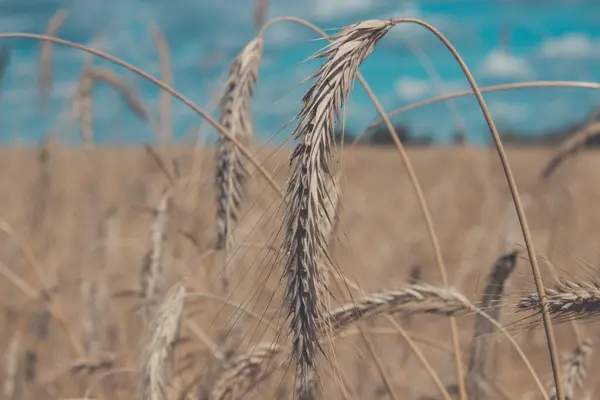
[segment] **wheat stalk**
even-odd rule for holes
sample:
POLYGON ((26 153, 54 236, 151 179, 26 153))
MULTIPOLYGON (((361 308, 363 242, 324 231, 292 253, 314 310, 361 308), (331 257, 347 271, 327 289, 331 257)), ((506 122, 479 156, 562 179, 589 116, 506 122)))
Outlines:
POLYGON ((161 197, 155 211, 155 215, 150 227, 150 233, 151 245, 144 258, 141 274, 142 307, 147 318, 152 315, 162 278, 162 262, 163 246, 168 218, 168 212, 172 194, 171 190, 167 189, 161 197))
MULTIPOLYGON (((575 391, 584 388, 584 383, 586 379, 590 360, 597 337, 590 337, 585 340, 579 345, 574 348, 563 360, 561 366, 565 399, 568 400, 574 400, 575 391)), ((557 400, 556 391, 553 386, 548 393, 549 400, 557 400)))
POLYGON ((296 373, 300 383, 300 398, 310 387, 309 377, 314 369, 317 347, 317 321, 320 317, 322 306, 318 291, 321 279, 318 262, 326 252, 326 241, 318 232, 319 218, 332 218, 324 203, 327 191, 327 178, 331 179, 330 165, 332 148, 334 141, 334 124, 339 117, 343 99, 349 95, 360 64, 373 51, 375 43, 393 26, 392 22, 372 20, 358 23, 344 28, 332 37, 333 41, 313 57, 327 59, 312 77, 317 79, 303 97, 303 106, 298 116, 300 120, 293 134, 299 141, 291 157, 292 173, 287 185, 286 207, 284 219, 285 236, 283 249, 286 259, 284 274, 287 278, 285 297, 289 304, 288 312, 293 338, 292 354, 297 363, 296 373))
POLYGON ((260 28, 264 25, 269 2, 268 0, 255 0, 255 4, 253 20, 255 27, 260 28))
MULTIPOLYGON (((152 32, 160 61, 161 74, 162 78, 168 85, 172 85, 173 79, 170 54, 168 42, 161 30, 157 27, 155 27, 152 32)), ((167 92, 161 91, 160 98, 160 127, 159 142, 163 145, 170 143, 172 139, 171 108, 171 97, 167 92)))
POLYGON ((72 118, 75 120, 79 120, 81 125, 81 137, 85 147, 89 149, 89 148, 93 147, 94 137, 93 139, 92 116, 92 92, 93 86, 92 67, 92 59, 86 55, 84 59, 84 66, 76 87, 72 105, 72 118))
MULTIPOLYGON (((548 311, 553 317, 553 322, 563 322, 578 319, 592 318, 600 315, 600 283, 596 281, 584 282, 576 282, 562 279, 557 282, 553 288, 546 288, 546 294, 548 302, 548 311)), ((533 311, 537 314, 540 314, 540 301, 537 293, 532 293, 521 298, 517 305, 517 311, 533 311)))
POLYGON ((105 350, 105 343, 103 335, 105 331, 105 324, 103 311, 106 301, 106 287, 103 281, 101 283, 102 278, 97 278, 94 280, 83 279, 80 287, 82 300, 84 308, 81 321, 82 327, 82 331, 83 347, 86 355, 90 360, 97 361, 101 355, 101 351, 105 350))
POLYGON ((149 116, 149 113, 141 98, 139 96, 126 82, 113 71, 108 69, 93 67, 90 72, 91 77, 94 81, 94 83, 99 82, 104 82, 120 93, 128 106, 134 114, 140 118, 148 120, 149 116))
MULTIPOLYGON (((248 143, 253 136, 250 102, 257 80, 262 54, 263 42, 261 38, 256 38, 249 43, 245 47, 232 63, 225 90, 220 102, 221 115, 220 120, 223 125, 236 139, 248 143)), ((216 248, 219 250, 228 248, 233 225, 237 222, 245 183, 248 173, 245 167, 238 147, 229 138, 221 137, 217 141, 216 162, 217 212, 217 232, 218 236, 216 248)))
POLYGON ((13 399, 16 390, 18 374, 19 374, 19 354, 21 351, 21 344, 22 332, 16 329, 8 342, 8 346, 5 350, 5 374, 3 388, 3 398, 7 400, 13 399))
POLYGON ((274 344, 266 343, 260 343, 245 353, 240 355, 234 359, 227 365, 222 373, 217 379, 208 397, 208 400, 233 400, 245 398, 248 392, 258 383, 268 375, 271 369, 274 369, 275 365, 269 362, 273 357, 280 353, 280 348, 274 344))
POLYGON ((2 86, 4 75, 8 65, 10 55, 10 51, 8 46, 3 46, 0 52, 0 89, 2 86))
POLYGON ((173 351, 175 343, 179 337, 180 322, 184 306, 185 290, 184 286, 178 285, 167 294, 163 303, 156 312, 151 330, 152 336, 145 349, 142 364, 142 379, 141 398, 144 400, 162 400, 166 399, 166 389, 169 369, 173 359, 173 351))
MULTIPOLYGON (((38 81, 39 91, 39 99, 41 104, 44 104, 47 100, 51 89, 52 81, 52 65, 53 43, 49 41, 42 43, 40 54, 40 61, 38 81)), ((45 31, 45 35, 50 36, 55 36, 62 25, 65 21, 68 15, 68 12, 65 8, 55 13, 50 20, 45 31)))
POLYGON ((367 295, 332 311, 319 322, 320 327, 326 327, 337 331, 345 328, 361 319, 378 315, 399 313, 406 314, 431 314, 447 316, 456 316, 463 315, 473 312, 473 308, 465 297, 454 289, 438 287, 425 284, 414 284, 400 289, 373 293, 367 295))

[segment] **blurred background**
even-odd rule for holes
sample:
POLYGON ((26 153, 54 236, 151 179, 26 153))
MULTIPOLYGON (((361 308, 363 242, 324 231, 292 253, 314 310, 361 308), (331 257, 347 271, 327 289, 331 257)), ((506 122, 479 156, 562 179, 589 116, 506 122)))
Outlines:
MULTIPOLYGON (((577 80, 594 82, 600 80, 600 3, 594 0, 550 0, 546 1, 478 0, 319 0, 293 1, 269 0, 263 17, 294 16, 305 18, 324 29, 335 28, 364 19, 402 16, 419 17, 433 24, 453 42, 482 86, 533 80, 577 80)), ((256 31, 255 18, 256 1, 228 0, 227 5, 217 0, 176 0, 170 1, 126 0, 38 0, 34 1, 4 0, 0 2, 0 25, 2 32, 42 33, 51 16, 60 8, 68 9, 68 16, 57 34, 61 38, 96 47, 141 68, 155 76, 160 76, 160 64, 152 34, 153 27, 161 28, 170 47, 175 88, 201 106, 212 111, 229 63, 256 31)), ((420 26, 398 26, 378 44, 378 50, 363 64, 362 71, 387 111, 442 93, 468 89, 467 82, 447 49, 430 33, 420 26)), ((4 141, 32 143, 39 141, 47 132, 65 123, 65 117, 83 62, 83 53, 70 48, 56 45, 53 63, 54 82, 49 104, 45 108, 36 107, 39 41, 14 39, 1 44, 11 48, 10 62, 6 68, 0 105, 0 138, 4 141)), ((258 139, 282 142, 289 131, 287 126, 299 109, 301 96, 307 84, 299 84, 314 71, 315 63, 303 62, 323 45, 310 30, 294 24, 275 24, 266 34, 265 54, 253 107, 258 139)), ((584 120, 600 102, 600 93, 589 89, 543 88, 485 94, 492 112, 502 132, 527 138, 548 137, 584 120)), ((489 136, 474 98, 457 99, 452 106, 440 103, 407 113, 394 120, 407 128, 408 134, 422 140, 444 143, 452 142, 458 133, 467 134, 470 142, 478 144, 489 143, 489 136)), ((98 143, 126 143, 149 142, 154 137, 147 123, 129 112, 117 93, 101 85, 94 88, 94 128, 98 143)), ((361 132, 378 116, 359 84, 347 106, 346 121, 347 134, 361 132)), ((100 60, 94 60, 95 65, 107 65, 119 72, 153 110, 158 107, 159 89, 146 81, 100 60)), ((182 139, 200 124, 200 118, 178 101, 173 101, 174 138, 182 139)), ((78 135, 63 128, 60 135, 67 142, 77 143, 78 135)))
MULTIPOLYGON (((2 399, 137 399, 147 363, 142 356, 158 328, 150 317, 172 287, 183 284, 188 292, 180 321, 180 337, 169 346, 175 355, 167 398, 228 400, 248 397, 207 397, 233 360, 261 342, 288 345, 283 300, 281 249, 283 199, 252 166, 238 205, 230 187, 215 181, 233 170, 202 143, 213 143, 217 133, 189 108, 173 98, 171 111, 158 87, 126 70, 63 45, 46 46, 30 39, 0 39, 0 249, 0 335, 2 399), (218 231, 228 213, 223 207, 240 207, 230 235, 232 246, 218 247, 218 231), (173 146, 157 141, 160 132, 172 132, 173 146), (83 138, 91 139, 93 149, 81 147, 83 138)), ((419 0, 0 0, 0 32, 43 33, 54 24, 54 36, 99 49, 159 77, 164 76, 159 54, 165 45, 171 59, 173 87, 215 117, 230 63, 266 20, 280 16, 302 17, 328 30, 370 18, 417 17, 434 24, 456 46, 481 86, 538 81, 600 81, 600 0, 419 0)), ((520 296, 534 291, 531 269, 511 196, 481 112, 473 96, 442 102, 394 116, 393 121, 406 144, 428 206, 448 274, 448 283, 476 304, 491 291, 501 291, 489 310, 512 334, 545 384, 552 381, 544 330, 513 325, 525 317, 514 310, 520 296), (488 283, 493 265, 510 255, 512 276, 504 284, 488 283), (465 141, 475 146, 453 146, 465 141)), ((522 197, 547 287, 559 278, 592 280, 598 289, 600 198, 598 151, 584 151, 561 164, 586 144, 600 144, 600 91, 557 87, 493 92, 484 95, 505 142, 513 145, 507 151, 522 197), (555 153, 560 142, 581 138, 555 153)), ((402 289, 409 282, 443 285, 415 189, 385 130, 378 125, 370 129, 362 147, 337 153, 331 170, 339 174, 337 225, 331 226, 330 257, 342 275, 356 282, 360 290, 333 287, 329 309, 373 291, 402 289)), ((400 320, 440 378, 437 386, 411 351, 381 319, 366 322, 371 348, 355 328, 336 343, 333 361, 343 379, 323 379, 323 398, 440 400, 440 387, 456 397, 458 381, 446 317, 428 314, 400 320), (389 371, 391 384, 383 380, 383 371, 389 371)), ((249 151, 283 189, 289 176, 290 133, 310 76, 321 60, 307 60, 325 44, 310 29, 289 23, 277 23, 267 30, 256 92, 251 102, 255 135, 249 151)), ((393 27, 360 69, 387 111, 446 93, 469 89, 465 78, 447 49, 425 28, 406 24, 393 27)), ((470 349, 482 339, 492 354, 483 356, 495 393, 481 399, 538 399, 536 384, 502 335, 478 333, 473 314, 456 319, 466 371, 470 349)), ((344 112, 346 136, 355 136, 379 118, 361 86, 357 84, 344 112)), ((599 338, 597 324, 556 324, 560 353, 584 354, 580 346, 586 338, 599 338)), ((290 400, 294 389, 293 369, 278 368, 253 398, 290 400)), ((588 399, 599 399, 600 379, 592 373, 584 388, 588 399)))

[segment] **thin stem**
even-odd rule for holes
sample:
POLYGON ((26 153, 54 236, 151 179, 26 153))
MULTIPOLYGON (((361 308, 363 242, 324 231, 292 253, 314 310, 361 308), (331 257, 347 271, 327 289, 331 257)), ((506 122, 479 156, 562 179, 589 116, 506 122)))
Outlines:
MULTIPOLYGON (((169 46, 165 37, 158 27, 153 28, 153 35, 160 61, 161 75, 162 80, 169 86, 173 86, 173 79, 169 46)), ((171 99, 167 92, 161 90, 160 107, 160 126, 159 143, 163 145, 171 144, 172 138, 171 111, 171 99)))
POLYGON ((431 25, 421 20, 409 18, 399 18, 394 21, 398 23, 406 22, 415 23, 429 29, 449 49, 463 71, 476 97, 490 130, 510 189, 524 237, 536 286, 537 293, 540 299, 542 316, 547 340, 548 349, 554 377, 557 399, 564 400, 564 395, 560 368, 551 318, 549 312, 545 289, 543 284, 532 238, 522 203, 520 199, 517 186, 501 140, 491 115, 480 90, 470 71, 456 49, 444 35, 431 25))
POLYGON ((186 97, 162 81, 152 76, 140 69, 113 56, 86 46, 65 40, 40 34, 20 33, 2 33, 0 38, 20 38, 47 41, 75 48, 93 55, 103 58, 131 71, 158 86, 178 99, 208 122, 223 136, 230 140, 239 149, 242 154, 260 173, 277 194, 282 198, 284 197, 282 190, 274 179, 246 148, 221 125, 217 121, 186 97))
MULTIPOLYGON (((600 83, 580 81, 533 81, 529 82, 522 82, 488 86, 480 88, 481 93, 502 91, 518 89, 537 88, 552 88, 550 87, 565 88, 567 87, 572 88, 593 89, 597 90, 600 89, 600 83)), ((439 96, 413 103, 408 105, 394 110, 387 114, 389 118, 406 112, 415 109, 440 102, 473 95, 475 94, 473 90, 466 90, 439 96)), ((353 140, 352 147, 354 147, 361 138, 372 128, 383 122, 382 117, 371 124, 363 131, 358 134, 353 140)))

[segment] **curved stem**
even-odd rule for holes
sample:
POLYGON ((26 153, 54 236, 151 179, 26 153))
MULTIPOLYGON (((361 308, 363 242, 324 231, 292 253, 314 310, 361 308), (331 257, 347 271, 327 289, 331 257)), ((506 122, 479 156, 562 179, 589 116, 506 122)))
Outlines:
MULTIPOLYGON (((589 89, 600 89, 600 83, 580 81, 533 81, 529 82, 522 82, 488 86, 480 88, 481 93, 488 92, 493 92, 518 89, 539 88, 563 87, 589 89)), ((467 90, 443 95, 420 101, 394 110, 387 114, 389 118, 406 112, 415 109, 440 102, 468 96, 475 94, 473 90, 467 90)), ((366 134, 368 130, 378 125, 384 121, 382 117, 371 124, 364 130, 355 137, 352 143, 353 148, 361 138, 366 134)))
POLYGON ((83 45, 54 37, 39 34, 21 33, 1 33, 0 38, 18 38, 33 39, 43 41, 49 41, 54 43, 72 47, 112 62, 131 71, 158 86, 178 99, 202 117, 208 122, 222 135, 231 141, 239 149, 242 154, 260 173, 267 181, 272 188, 283 198, 284 195, 281 189, 274 179, 244 146, 220 124, 217 121, 186 97, 162 81, 152 76, 140 69, 113 56, 83 45))
MULTIPOLYGON (((413 167, 395 129, 386 114, 377 98, 368 84, 359 72, 357 76, 360 83, 384 121, 398 151, 408 173, 426 224, 427 230, 444 286, 448 286, 448 279, 438 239, 433 224, 430 211, 426 203, 422 189, 413 167)), ((454 318, 449 319, 452 343, 454 350, 454 361, 456 369, 458 386, 461 400, 466 400, 466 390, 464 380, 458 332, 454 318)), ((328 35, 322 30, 315 25, 303 19, 295 17, 279 17, 268 21, 259 32, 259 36, 262 36, 268 27, 278 22, 294 22, 305 26, 329 40, 328 35)))
POLYGON ((551 318, 548 309, 548 304, 534 247, 525 213, 519 195, 517 186, 501 140, 490 113, 480 90, 470 71, 457 51, 447 38, 433 26, 421 20, 412 18, 399 18, 392 20, 396 23, 410 22, 420 25, 428 29, 449 49, 463 71, 476 97, 490 130, 510 189, 524 237, 535 283, 540 302, 550 359, 552 367, 557 398, 559 400, 564 400, 564 395, 560 367, 557 354, 554 333, 551 318))

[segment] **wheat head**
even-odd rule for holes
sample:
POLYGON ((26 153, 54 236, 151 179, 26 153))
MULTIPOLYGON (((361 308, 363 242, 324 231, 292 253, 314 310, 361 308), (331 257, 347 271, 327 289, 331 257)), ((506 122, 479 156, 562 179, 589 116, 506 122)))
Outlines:
MULTIPOLYGON (((263 42, 261 38, 256 38, 249 43, 245 47, 232 63, 225 90, 220 102, 221 117, 220 122, 237 139, 248 143, 253 135, 250 103, 257 80, 262 56, 263 42)), ((217 218, 217 241, 216 248, 220 250, 228 247, 233 226, 237 221, 245 183, 248 174, 243 162, 239 149, 227 138, 220 136, 217 143, 216 158, 217 218)))
POLYGON ((144 258, 140 276, 142 300, 142 308, 147 319, 153 314, 162 278, 162 258, 166 227, 168 220, 168 214, 172 193, 168 188, 161 197, 155 211, 155 215, 150 227, 150 234, 151 244, 149 249, 144 258))
MULTIPOLYGON (((565 400, 574 400, 575 391, 584 388, 584 384, 586 379, 590 360, 597 337, 590 337, 585 340, 579 345, 574 348, 563 360, 561 364, 564 391, 565 393, 565 400)), ((550 400, 557 400, 556 392, 553 386, 548 395, 550 400)))
POLYGON ((183 311, 186 290, 182 285, 178 285, 167 294, 163 303, 158 309, 154 318, 151 328, 151 337, 144 350, 142 365, 142 385, 140 393, 142 400, 162 400, 166 399, 166 390, 169 368, 172 360, 174 344, 178 340, 179 336, 180 322, 183 311))
POLYGON ((462 294, 451 288, 445 288, 424 284, 413 284, 400 289, 372 293, 340 307, 332 311, 319 322, 319 326, 323 327, 327 326, 333 330, 340 330, 345 328, 361 319, 378 315, 399 313, 404 314, 433 314, 447 316, 455 316, 467 314, 473 311, 473 307, 462 294))
POLYGON ((322 301, 319 297, 319 288, 323 284, 318 264, 326 252, 327 244, 323 235, 319 233, 319 221, 323 219, 332 220, 332 215, 326 204, 328 179, 332 179, 330 165, 334 140, 334 126, 339 117, 343 101, 349 95, 360 65, 373 50, 375 44, 394 24, 390 21, 369 20, 348 26, 330 38, 334 40, 312 58, 325 58, 324 64, 310 77, 316 79, 303 97, 303 106, 298 116, 299 122, 292 136, 299 141, 291 157, 292 173, 287 185, 286 206, 284 218, 284 233, 283 253, 286 257, 284 271, 287 282, 285 297, 289 303, 288 315, 293 336, 292 354, 296 362, 296 373, 300 388, 299 396, 310 389, 310 377, 315 368, 316 351, 320 348, 317 337, 317 325, 321 315, 322 301))
MULTIPOLYGON (((548 303, 548 309, 553 318, 553 322, 563 322, 571 320, 597 317, 600 313, 600 283, 595 281, 585 282, 576 282, 562 279, 557 282, 553 288, 547 288, 546 292, 548 303)), ((540 314, 541 304, 538 293, 532 293, 521 298, 517 305, 517 311, 533 311, 537 314, 540 314)))
POLYGON ((280 353, 280 347, 269 343, 262 343, 233 359, 226 367, 214 385, 209 395, 208 400, 232 400, 245 398, 249 390, 253 387, 261 380, 269 374, 269 370, 277 365, 270 362, 273 357, 280 353))

